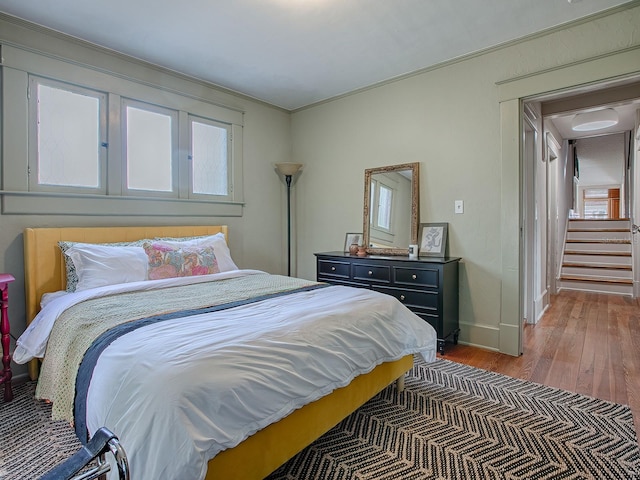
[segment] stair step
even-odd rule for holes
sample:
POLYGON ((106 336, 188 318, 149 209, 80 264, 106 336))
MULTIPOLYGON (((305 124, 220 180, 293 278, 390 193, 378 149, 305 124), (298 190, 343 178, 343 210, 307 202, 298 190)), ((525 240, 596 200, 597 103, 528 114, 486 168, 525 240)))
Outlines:
POLYGON ((593 250, 593 251, 588 250, 582 251, 570 251, 566 250, 564 255, 581 255, 604 256, 612 256, 629 257, 633 256, 631 252, 627 252, 605 251, 597 251, 593 250))
POLYGON ((567 239, 565 243, 581 243, 592 244, 596 243, 603 244, 621 244, 625 245, 627 244, 631 244, 631 241, 627 239, 604 239, 601 238, 597 239, 567 239))
POLYGON ((569 290, 578 291, 599 293, 620 295, 629 296, 633 296, 633 285, 625 284, 624 285, 607 283, 584 282, 578 281, 565 281, 559 281, 559 288, 562 290, 569 290))
POLYGON ((583 266, 578 267, 566 266, 563 265, 560 276, 585 278, 589 280, 632 280, 632 269, 620 269, 598 268, 594 268, 589 266, 581 267, 583 266))
POLYGON ((594 224, 595 225, 605 225, 620 224, 629 223, 631 219, 624 217, 626 218, 610 219, 596 219, 590 218, 592 219, 586 218, 588 219, 580 218, 573 218, 569 219, 569 224, 580 225, 594 224))
POLYGON ((566 230, 565 247, 562 266, 558 284, 560 289, 574 290, 625 295, 633 295, 632 245, 629 219, 570 219, 566 230))
POLYGON ((631 271, 632 269, 631 265, 613 264, 588 263, 570 263, 566 262, 562 264, 563 267, 572 268, 580 268, 601 269, 618 270, 631 271))
POLYGON ((578 240, 590 240, 604 242, 608 242, 631 241, 631 232, 628 230, 605 231, 599 230, 572 230, 574 231, 567 230, 567 241, 578 240))
POLYGON ((622 255, 609 254, 605 255, 591 255, 576 253, 578 254, 568 254, 566 252, 563 258, 563 262, 569 264, 576 264, 589 265, 593 264, 600 265, 617 265, 632 266, 632 259, 631 255, 622 254, 622 255))
POLYGON ((567 231, 570 232, 629 232, 631 231, 627 228, 568 228, 567 231))
POLYGON ((630 241, 617 241, 613 242, 609 241, 607 242, 588 240, 573 240, 567 239, 565 242, 565 252, 578 252, 586 254, 588 252, 592 252, 616 254, 630 254, 632 250, 632 245, 630 241))
POLYGON ((633 279, 614 278, 592 277, 577 275, 561 275, 560 278, 561 281, 576 281, 590 283, 616 284, 623 285, 633 285, 633 279))

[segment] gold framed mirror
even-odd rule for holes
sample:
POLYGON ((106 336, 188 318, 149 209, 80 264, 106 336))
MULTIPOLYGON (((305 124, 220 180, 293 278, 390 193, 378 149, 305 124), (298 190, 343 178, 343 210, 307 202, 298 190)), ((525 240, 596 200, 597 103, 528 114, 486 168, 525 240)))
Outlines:
POLYGON ((408 255, 409 244, 417 244, 419 221, 419 162, 365 169, 364 207, 363 212, 363 244, 366 248, 368 254, 389 255, 408 255))

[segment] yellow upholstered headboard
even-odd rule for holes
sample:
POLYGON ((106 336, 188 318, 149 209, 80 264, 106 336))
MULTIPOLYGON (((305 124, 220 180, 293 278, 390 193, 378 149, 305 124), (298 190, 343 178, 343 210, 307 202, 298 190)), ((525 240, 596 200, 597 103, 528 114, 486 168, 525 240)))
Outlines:
MULTIPOLYGON (((64 260, 58 244, 59 241, 71 241, 89 243, 107 243, 139 240, 144 238, 167 237, 183 237, 207 235, 211 235, 222 232, 228 240, 228 226, 146 226, 144 227, 95 227, 63 228, 27 228, 24 232, 25 288, 26 315, 27 325, 31 322, 39 311, 41 298, 44 293, 59 291, 66 289, 66 272, 64 260)), ((32 361, 29 370, 32 379, 37 377, 37 362, 32 361)))
POLYGON ((165 237, 184 237, 206 235, 211 235, 221 232, 227 237, 227 226, 149 226, 144 227, 92 227, 70 228, 25 228, 24 235, 25 282, 26 313, 27 325, 31 322, 40 309, 40 301, 43 294, 63 290, 66 286, 66 273, 64 260, 58 245, 58 241, 70 241, 90 243, 96 243, 132 241, 146 238, 165 237))

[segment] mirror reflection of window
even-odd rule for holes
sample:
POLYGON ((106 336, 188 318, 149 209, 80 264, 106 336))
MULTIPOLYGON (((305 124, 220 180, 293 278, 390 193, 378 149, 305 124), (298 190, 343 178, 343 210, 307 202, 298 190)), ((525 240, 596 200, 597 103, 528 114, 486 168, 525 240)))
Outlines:
POLYGON ((379 191, 378 214, 377 226, 382 229, 389 231, 391 228, 391 213, 393 197, 393 190, 384 185, 380 185, 379 191))
POLYGON ((371 228, 384 231, 388 233, 392 233, 392 221, 394 194, 394 188, 387 184, 383 183, 382 179, 371 180, 370 199, 370 204, 372 207, 370 211, 370 224, 371 228))
POLYGON ((377 181, 372 179, 371 183, 369 205, 370 205, 369 218, 369 222, 370 226, 374 225, 373 218, 374 220, 374 213, 377 204, 375 200, 376 197, 377 181))

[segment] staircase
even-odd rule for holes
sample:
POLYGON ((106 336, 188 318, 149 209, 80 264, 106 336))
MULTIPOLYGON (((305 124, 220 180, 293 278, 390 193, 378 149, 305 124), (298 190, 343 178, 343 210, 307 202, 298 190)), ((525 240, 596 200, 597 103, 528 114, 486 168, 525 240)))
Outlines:
POLYGON ((633 281, 630 224, 629 219, 607 220, 570 219, 567 230, 559 287, 561 289, 586 291, 625 295, 633 295, 633 281))

